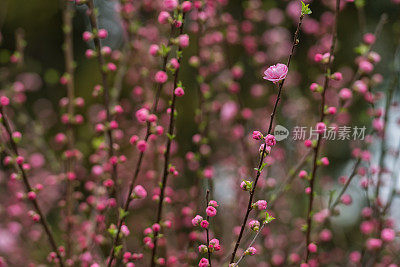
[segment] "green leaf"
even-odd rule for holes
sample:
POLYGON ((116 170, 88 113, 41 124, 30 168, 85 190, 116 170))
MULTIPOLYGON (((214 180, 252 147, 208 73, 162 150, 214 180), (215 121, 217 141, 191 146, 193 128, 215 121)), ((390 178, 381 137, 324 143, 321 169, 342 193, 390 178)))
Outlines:
POLYGON ((110 227, 108 229, 109 234, 113 237, 115 237, 117 234, 117 229, 110 227))
POLYGON ((123 210, 125 209, 119 208, 119 218, 122 219, 126 217, 129 213, 130 212, 123 210))
POLYGON ((160 50, 159 50, 162 57, 163 55, 163 57, 167 56, 171 49, 172 48, 168 46, 168 47, 163 44, 162 43, 160 50))
POLYGON ((167 132, 167 137, 171 140, 175 139, 176 135, 172 135, 168 133, 167 132))
POLYGON ((306 5, 302 0, 301 2, 302 6, 301 13, 302 16, 307 15, 308 15, 312 14, 312 12, 310 8, 309 9, 309 4, 306 5))
POLYGON ((123 246, 124 245, 118 245, 120 246, 116 246, 114 249, 114 255, 117 256, 118 256, 123 246))
POLYGON ((365 6, 365 0, 357 0, 355 1, 355 5, 357 8, 361 8, 365 6))
POLYGON ((363 55, 369 51, 369 47, 368 46, 364 44, 361 44, 354 49, 357 54, 363 55))
POLYGON ((264 223, 268 224, 268 223, 272 222, 275 218, 271 216, 267 211, 265 214, 265 218, 264 223))

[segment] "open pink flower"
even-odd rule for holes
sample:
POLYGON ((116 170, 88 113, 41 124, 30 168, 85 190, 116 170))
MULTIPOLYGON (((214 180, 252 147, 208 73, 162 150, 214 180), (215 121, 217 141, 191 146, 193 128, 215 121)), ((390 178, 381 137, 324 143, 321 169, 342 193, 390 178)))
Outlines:
POLYGON ((288 71, 288 67, 284 64, 278 63, 278 64, 271 66, 264 72, 265 77, 264 75, 263 79, 276 83, 286 78, 288 71))

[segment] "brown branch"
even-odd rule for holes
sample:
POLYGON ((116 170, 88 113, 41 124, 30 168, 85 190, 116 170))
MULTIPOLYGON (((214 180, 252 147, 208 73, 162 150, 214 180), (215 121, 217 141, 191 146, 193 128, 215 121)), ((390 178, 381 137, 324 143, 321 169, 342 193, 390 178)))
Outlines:
MULTIPOLYGON (((245 229, 250 212, 252 209, 252 203, 255 192, 256 187, 261 173, 260 169, 263 163, 266 152, 266 145, 264 145, 263 151, 262 151, 258 165, 257 171, 252 190, 251 190, 247 209, 241 228, 240 232, 233 251, 231 258, 230 263, 233 263, 243 235, 244 229, 245 229)), ((270 121, 268 129, 268 134, 270 134, 272 130, 273 122, 277 108, 280 99, 283 86, 286 79, 283 79, 281 83, 278 85, 279 89, 277 97, 274 106, 273 110, 270 116, 270 121)), ((295 49, 299 42, 298 36, 299 38, 300 29, 304 16, 305 15, 301 15, 294 37, 293 45, 292 46, 291 53, 288 59, 287 65, 288 69, 290 66, 291 60, 294 53, 295 49)))
MULTIPOLYGON (((66 83, 68 102, 67 112, 70 120, 74 117, 74 101, 75 97, 74 88, 74 68, 73 45, 73 38, 72 34, 73 24, 72 20, 73 18, 74 8, 70 1, 66 0, 63 3, 63 20, 64 42, 64 47, 65 69, 67 77, 67 83, 66 83)), ((66 179, 66 250, 66 258, 69 258, 71 254, 71 233, 73 225, 72 218, 71 219, 73 204, 73 200, 72 196, 74 188, 73 187, 73 181, 66 179)), ((67 137, 68 149, 70 150, 74 149, 74 132, 71 123, 68 123, 66 131, 67 137)), ((66 163, 66 168, 67 172, 74 172, 74 158, 67 158, 66 163)))
MULTIPOLYGON (((64 266, 63 260, 59 251, 58 250, 58 245, 57 245, 52 231, 36 198, 30 200, 35 210, 40 217, 40 221, 48 238, 51 247, 56 254, 58 260, 59 265, 62 267, 64 266)), ((15 156, 18 157, 20 156, 17 145, 14 141, 12 134, 11 126, 7 116, 4 111, 4 107, 0 104, 0 113, 2 117, 1 121, 8 135, 12 150, 15 156)), ((26 173, 21 163, 16 163, 17 169, 21 174, 23 183, 25 187, 27 193, 29 192, 33 192, 33 188, 31 186, 26 173)))
MULTIPOLYGON (((170 150, 173 138, 175 125, 175 120, 176 96, 174 91, 177 86, 178 82, 179 71, 181 66, 175 70, 174 77, 174 81, 172 95, 172 100, 170 106, 170 118, 168 130, 168 137, 166 149, 164 155, 164 163, 162 180, 160 197, 157 210, 157 216, 156 223, 159 224, 162 218, 163 204, 164 199, 165 195, 165 191, 169 170, 168 171, 170 160, 170 150)), ((152 252, 150 266, 153 267, 155 266, 155 258, 157 249, 158 237, 158 230, 154 235, 154 246, 152 252)), ((183 32, 185 21, 185 13, 183 13, 182 19, 182 23, 179 34, 181 35, 183 32)), ((181 62, 182 55, 178 55, 182 52, 182 47, 179 47, 177 52, 178 56, 177 59, 179 64, 181 62)))
MULTIPOLYGON (((325 68, 325 79, 322 93, 322 97, 320 111, 320 122, 323 122, 325 115, 324 109, 325 109, 326 92, 329 87, 330 75, 331 70, 332 66, 336 43, 337 37, 337 30, 338 18, 340 6, 340 0, 336 0, 335 16, 335 20, 332 33, 332 41, 330 49, 330 53, 328 62, 325 68)), ((313 167, 310 182, 310 186, 311 190, 310 195, 307 216, 307 221, 306 244, 306 257, 305 261, 308 262, 309 257, 310 253, 307 248, 310 241, 310 237, 312 225, 312 214, 314 195, 314 189, 316 173, 318 165, 317 162, 321 145, 321 133, 318 133, 317 143, 314 149, 313 167)))
MULTIPOLYGON (((140 172, 145 152, 140 152, 139 156, 135 165, 133 175, 129 185, 128 193, 126 197, 123 207, 124 212, 127 212, 129 210, 129 206, 132 200, 132 193, 140 172)), ((107 266, 111 267, 115 256, 114 250, 118 243, 119 243, 120 237, 121 228, 124 222, 124 218, 119 217, 117 225, 117 233, 114 239, 109 255, 109 260, 107 266)), ((154 97, 153 104, 151 112, 155 113, 157 112, 158 104, 161 92, 163 88, 164 84, 158 83, 156 86, 156 93, 154 97)), ((146 128, 146 134, 143 140, 147 142, 150 136, 151 132, 151 123, 147 121, 146 128)), ((167 53, 162 60, 162 71, 166 71, 166 67, 168 59, 169 53, 167 53)), ((171 28, 170 35, 167 47, 169 47, 171 43, 170 40, 173 34, 174 28, 172 25, 171 28)))
MULTIPOLYGON (((101 75, 103 90, 103 99, 104 105, 106 112, 106 121, 109 125, 112 120, 110 108, 110 91, 108 83, 108 75, 105 69, 105 60, 101 52, 102 46, 100 39, 97 34, 99 30, 98 26, 98 22, 96 16, 96 12, 93 0, 88 0, 87 4, 89 8, 89 17, 92 28, 94 35, 93 39, 97 52, 97 57, 99 65, 99 70, 101 75)), ((108 143, 108 159, 110 160, 115 154, 113 135, 113 131, 108 124, 106 127, 106 136, 108 143)), ((114 183, 113 191, 111 195, 114 196, 118 204, 118 173, 117 164, 113 164, 112 169, 111 176, 114 183)))

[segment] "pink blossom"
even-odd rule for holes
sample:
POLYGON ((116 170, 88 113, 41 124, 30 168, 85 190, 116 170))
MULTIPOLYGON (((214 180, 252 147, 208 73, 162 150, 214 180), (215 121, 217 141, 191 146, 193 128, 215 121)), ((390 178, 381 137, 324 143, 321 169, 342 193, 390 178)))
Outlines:
POLYGON ((151 45, 150 46, 149 51, 150 55, 155 56, 156 56, 159 50, 159 46, 157 44, 153 44, 151 45))
POLYGON ((204 220, 200 222, 200 226, 205 229, 208 228, 209 224, 210 223, 206 220, 204 220))
POLYGON ((350 195, 346 194, 345 194, 343 195, 342 195, 341 199, 340 199, 343 204, 346 205, 350 205, 352 202, 352 197, 350 195))
POLYGON ((165 11, 161 11, 159 14, 158 18, 158 22, 161 24, 165 24, 168 23, 168 22, 171 17, 169 13, 165 11))
POLYGON ((171 11, 173 11, 178 5, 178 1, 176 0, 164 0, 163 2, 163 6, 166 10, 171 11))
POLYGON ((179 42, 179 46, 183 48, 187 47, 188 45, 189 47, 189 36, 187 34, 183 34, 178 37, 179 42))
POLYGON ((308 174, 307 173, 305 170, 301 170, 298 175, 300 179, 301 177, 302 179, 307 177, 308 174))
POLYGON ((245 255, 249 255, 252 256, 256 254, 257 252, 256 248, 252 247, 250 247, 245 251, 245 255))
POLYGON ((182 10, 183 12, 187 12, 191 10, 192 6, 192 3, 189 1, 184 1, 181 6, 182 6, 182 10))
POLYGON ((359 63, 359 67, 360 69, 363 73, 367 73, 367 74, 372 72, 374 67, 373 64, 368 61, 364 60, 363 60, 359 63))
POLYGON ((253 139, 256 140, 261 140, 261 139, 263 136, 261 132, 259 131, 253 131, 252 136, 253 139))
POLYGON ((174 90, 174 94, 179 97, 183 96, 185 93, 182 87, 178 87, 174 90))
POLYGON ((288 67, 284 64, 278 63, 278 64, 271 66, 264 72, 265 77, 264 75, 263 79, 276 83, 286 78, 288 71, 288 67))
POLYGON ((356 251, 354 251, 350 253, 349 258, 351 262, 356 263, 360 262, 361 258, 362 257, 360 252, 356 251))
POLYGON ((168 77, 167 73, 163 71, 158 71, 155 75, 155 81, 158 83, 165 83, 167 81, 168 77))
POLYGON ((101 39, 103 39, 107 38, 108 34, 108 31, 104 29, 99 29, 98 33, 98 37, 101 39))
POLYGON ((341 89, 339 93, 339 97, 345 100, 347 100, 351 98, 352 98, 352 94, 351 90, 347 88, 342 88, 344 89, 341 89))
POLYGON ((204 258, 202 258, 199 263, 198 266, 201 267, 207 267, 209 266, 209 262, 208 259, 204 258))
POLYGON ((145 140, 141 140, 137 142, 137 148, 138 148, 140 152, 145 152, 145 151, 147 147, 147 142, 145 140))
POLYGON ((366 242, 366 246, 368 250, 374 250, 379 249, 382 245, 382 240, 375 238, 368 238, 366 242))
POLYGON ((84 32, 83 33, 82 37, 85 42, 87 42, 92 39, 93 35, 91 32, 86 31, 84 32))
POLYGON ((136 185, 133 191, 135 196, 140 199, 142 199, 146 198, 147 194, 147 192, 144 188, 144 187, 140 185, 136 185))
POLYGON ((386 228, 382 230, 381 235, 381 239, 385 242, 392 242, 395 238, 396 234, 394 230, 389 228, 386 228))
POLYGON ((366 33, 365 35, 364 33, 363 40, 366 44, 371 45, 375 43, 376 39, 375 35, 371 33, 366 33))
POLYGON ((271 147, 276 145, 276 140, 274 136, 270 134, 269 134, 265 137, 265 141, 267 146, 271 146, 271 147))
POLYGON ((326 126, 325 123, 321 122, 318 122, 316 125, 316 129, 319 134, 323 134, 326 130, 326 126))
POLYGON ((135 114, 136 117, 138 121, 144 123, 142 122, 146 122, 149 114, 149 111, 146 109, 144 108, 142 108, 138 110, 135 114))
POLYGON ((197 226, 203 221, 203 217, 199 216, 201 215, 196 215, 192 220, 192 224, 193 226, 197 226))
POLYGON ((8 106, 10 102, 9 98, 5 96, 0 96, 0 105, 4 106, 8 106))
POLYGON ((208 206, 206 209, 206 212, 208 216, 212 217, 216 215, 217 214, 217 210, 212 206, 208 206))
POLYGON ((127 226, 126 225, 122 225, 121 228, 121 232, 124 236, 128 236, 130 233, 130 232, 127 226))
POLYGON ((341 81, 343 78, 342 73, 338 72, 336 72, 332 74, 332 79, 336 80, 337 81, 341 81))
POLYGON ((263 200, 259 200, 255 203, 255 207, 259 210, 266 210, 267 208, 267 201, 263 200))
POLYGON ((260 226, 260 222, 257 220, 253 220, 249 222, 249 226, 252 230, 257 232, 258 231, 260 226))
POLYGON ((317 247, 314 243, 310 243, 308 246, 308 248, 309 252, 314 253, 318 252, 317 251, 317 247))

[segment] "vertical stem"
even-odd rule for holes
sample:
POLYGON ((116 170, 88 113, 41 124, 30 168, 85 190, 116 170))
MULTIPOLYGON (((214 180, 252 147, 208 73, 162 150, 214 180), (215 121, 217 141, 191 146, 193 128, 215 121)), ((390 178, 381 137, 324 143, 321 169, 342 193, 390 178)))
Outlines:
MULTIPOLYGON (((74 90, 74 69, 73 46, 73 40, 72 33, 73 25, 72 21, 73 17, 73 7, 69 0, 65 0, 63 4, 63 20, 64 42, 64 48, 63 46, 65 61, 65 69, 67 76, 67 83, 66 85, 67 89, 68 105, 67 110, 68 116, 71 120, 74 115, 74 101, 75 97, 74 90)), ((73 192, 73 185, 71 180, 67 179, 66 192, 66 258, 69 258, 71 254, 71 233, 73 225, 72 224, 72 214, 73 200, 72 196, 73 192)), ((66 130, 68 142, 68 150, 72 150, 74 147, 74 132, 71 124, 69 123, 66 130)), ((67 158, 66 167, 67 172, 74 172, 74 158, 67 158)))
MULTIPOLYGON (((38 203, 37 199, 31 199, 31 202, 38 215, 40 216, 40 221, 49 240, 51 248, 56 254, 58 260, 59 265, 62 267, 64 266, 63 260, 59 251, 58 252, 58 247, 55 240, 54 235, 43 213, 41 208, 38 203)), ((17 144, 14 141, 12 135, 13 131, 11 129, 10 123, 4 111, 4 107, 0 104, 0 113, 2 116, 2 123, 8 135, 12 150, 16 157, 20 156, 19 155, 17 144)), ((33 189, 30 184, 26 173, 24 169, 22 164, 16 164, 18 170, 21 174, 23 183, 25 187, 27 193, 33 191, 33 189)))
MULTIPOLYGON (((206 229, 207 243, 206 242, 207 246, 207 250, 209 265, 210 267, 212 266, 211 259, 211 254, 209 246, 210 239, 209 236, 209 228, 207 227, 206 229)), ((210 190, 207 190, 206 195, 206 208, 209 202, 209 198, 210 190)), ((210 217, 207 214, 206 220, 209 222, 210 217)))
MULTIPOLYGON (((108 75, 105 69, 105 61, 103 56, 101 52, 102 47, 100 39, 97 35, 99 29, 98 26, 98 22, 96 16, 96 12, 93 0, 88 0, 87 4, 89 8, 89 17, 94 34, 94 38, 93 40, 97 51, 97 55, 99 66, 99 70, 101 75, 102 81, 103 91, 103 100, 106 112, 106 120, 109 125, 112 119, 110 109, 110 92, 108 82, 108 75)), ((113 136, 112 137, 113 132, 111 128, 107 124, 106 131, 106 136, 108 143, 108 155, 109 161, 115 154, 113 136)), ((118 204, 118 173, 117 164, 113 164, 112 168, 111 177, 114 182, 114 186, 112 194, 116 199, 118 204)))
MULTIPOLYGON (((145 152, 140 152, 140 153, 135 166, 134 171, 129 187, 127 196, 122 208, 126 213, 129 209, 129 206, 132 200, 131 196, 140 172, 145 152)), ((117 233, 115 237, 109 254, 109 258, 107 266, 110 267, 112 266, 115 255, 114 251, 116 246, 119 242, 121 229, 122 225, 124 222, 124 218, 119 217, 117 225, 117 233)), ((151 113, 157 113, 158 104, 161 92, 163 88, 164 84, 160 83, 156 85, 156 93, 154 97, 152 109, 151 113)), ((144 140, 147 142, 151 133, 151 126, 150 122, 147 122, 146 127, 146 134, 144 140)), ((162 64, 162 71, 166 71, 166 67, 169 55, 169 52, 163 57, 162 64)), ((172 25, 171 28, 168 44, 168 48, 170 45, 170 40, 172 36, 174 28, 172 25)))
MULTIPOLYGON (((166 149, 164 155, 164 163, 162 180, 160 197, 157 210, 157 216, 156 223, 159 224, 162 218, 163 204, 164 199, 165 195, 165 190, 169 171, 168 168, 170 161, 170 150, 173 139, 172 137, 174 133, 175 121, 176 96, 173 90, 177 87, 178 81, 179 71, 181 66, 174 72, 174 81, 172 95, 172 99, 170 107, 170 118, 168 130, 168 137, 166 149)), ((154 267, 158 241, 158 232, 155 232, 154 237, 154 246, 152 252, 150 266, 154 267)), ((183 13, 182 20, 182 24, 180 30, 180 36, 183 32, 185 19, 185 13, 183 13)), ((182 48, 180 46, 177 53, 179 54, 182 52, 182 48)), ((180 55, 178 58, 178 63, 180 63, 182 57, 180 55)))
MULTIPOLYGON (((322 93, 322 97, 320 109, 320 122, 324 122, 323 121, 325 117, 324 107, 325 109, 326 92, 329 87, 330 75, 331 70, 332 66, 336 43, 337 37, 337 25, 340 6, 340 0, 336 0, 335 17, 335 21, 333 27, 332 37, 332 41, 330 49, 330 54, 328 62, 325 68, 325 77, 323 89, 322 93)), ((306 258, 305 260, 307 263, 310 255, 308 248, 310 241, 311 230, 312 226, 312 213, 314 197, 315 178, 318 165, 317 166, 317 161, 320 149, 321 143, 321 137, 319 132, 318 134, 318 138, 316 147, 314 148, 313 167, 310 182, 310 189, 311 189, 308 208, 307 217, 306 247, 306 258)))
MULTIPOLYGON (((260 169, 264 160, 266 153, 266 145, 264 145, 263 151, 262 151, 258 165, 257 171, 252 190, 250 191, 250 195, 248 205, 244 219, 241 228, 240 232, 233 251, 231 258, 230 263, 233 263, 243 235, 244 230, 246 226, 249 215, 252 208, 252 203, 257 184, 261 173, 260 169)), ((272 130, 273 123, 276 111, 280 100, 281 94, 285 79, 283 79, 281 83, 277 84, 278 88, 278 94, 274 106, 273 110, 270 116, 270 121, 268 129, 268 134, 270 134, 272 130)), ((294 37, 293 45, 292 46, 291 53, 289 56, 287 64, 288 69, 289 69, 292 57, 294 53, 295 49, 299 42, 298 36, 299 38, 300 29, 304 16, 305 15, 301 15, 294 37)))

